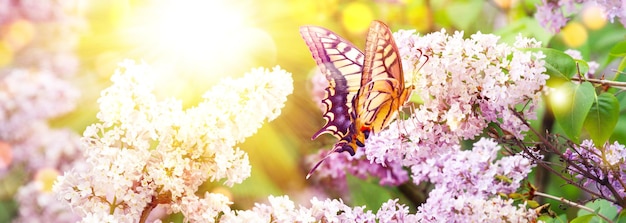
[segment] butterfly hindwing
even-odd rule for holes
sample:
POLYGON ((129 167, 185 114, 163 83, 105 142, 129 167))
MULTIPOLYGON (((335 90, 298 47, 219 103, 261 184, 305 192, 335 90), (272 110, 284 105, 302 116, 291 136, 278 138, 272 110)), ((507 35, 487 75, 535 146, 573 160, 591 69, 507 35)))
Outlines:
POLYGON ((325 106, 324 118, 326 123, 318 132, 313 135, 312 140, 324 133, 328 133, 341 140, 346 139, 350 134, 354 132, 354 128, 351 126, 353 121, 352 101, 359 89, 360 85, 364 55, 361 51, 352 44, 335 33, 324 28, 313 26, 304 26, 299 29, 302 36, 309 48, 313 57, 321 71, 329 82, 329 86, 326 89, 326 95, 322 102, 325 106))

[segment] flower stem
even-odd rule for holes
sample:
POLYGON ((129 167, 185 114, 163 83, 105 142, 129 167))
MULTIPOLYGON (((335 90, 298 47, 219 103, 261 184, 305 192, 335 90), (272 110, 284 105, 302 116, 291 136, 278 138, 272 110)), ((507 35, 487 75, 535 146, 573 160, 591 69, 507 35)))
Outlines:
POLYGON ((157 199, 154 197, 153 197, 151 202, 148 203, 148 204, 142 212, 140 218, 139 223, 145 223, 152 210, 158 205, 158 202, 154 201, 157 199))
POLYGON ((611 80, 599 79, 586 78, 582 79, 580 77, 576 76, 575 76, 571 78, 571 80, 576 81, 587 81, 596 84, 598 84, 610 86, 624 90, 626 90, 626 82, 612 81, 611 80))
POLYGON ((614 222, 612 221, 605 216, 601 214, 596 212, 592 209, 575 202, 570 201, 562 197, 558 197, 548 194, 543 193, 541 192, 535 191, 534 194, 535 195, 557 200, 568 205, 576 207, 587 211, 596 215, 597 216, 610 223, 614 222))

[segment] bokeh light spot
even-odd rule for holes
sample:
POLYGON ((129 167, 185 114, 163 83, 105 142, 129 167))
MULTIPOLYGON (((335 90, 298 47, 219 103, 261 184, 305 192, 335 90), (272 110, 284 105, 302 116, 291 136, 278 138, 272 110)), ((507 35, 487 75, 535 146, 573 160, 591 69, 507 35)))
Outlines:
POLYGON ((51 168, 44 168, 37 171, 37 172, 35 176, 35 181, 41 184, 41 190, 44 192, 51 192, 54 184, 60 172, 55 169, 51 168))
POLYGON ((552 106, 557 107, 562 107, 566 106, 570 103, 570 99, 569 88, 565 87, 563 87, 567 85, 557 88, 549 93, 549 98, 552 105, 552 106))
POLYGON ((585 26, 592 30, 597 30, 605 26, 607 22, 606 14, 605 13, 602 8, 596 5, 588 5, 583 9, 582 16, 582 20, 585 26))
POLYGON ((13 61, 14 53, 11 46, 5 41, 0 41, 0 67, 3 67, 8 65, 12 63, 13 61))
POLYGON ((4 31, 3 39, 16 51, 20 49, 32 41, 35 33, 35 29, 33 26, 33 24, 28 21, 24 20, 16 20, 6 27, 4 31))
POLYGON ((347 5, 343 11, 342 18, 342 24, 347 31, 354 33, 361 33, 367 31, 368 28, 371 22, 374 18, 373 13, 371 9, 367 4, 358 2, 352 2, 347 5))
MULTIPOLYGON (((5 170, 9 167, 12 162, 13 157, 12 150, 12 146, 7 143, 0 141, 0 170, 5 170)), ((0 57, 1 59, 1 55, 0 57)))
POLYGON ((588 36, 587 31, 583 25, 581 23, 577 22, 570 22, 561 30, 561 34, 563 41, 567 46, 572 48, 576 48, 582 45, 586 42, 588 36))
POLYGON ((508 10, 510 8, 512 4, 512 0, 494 0, 494 3, 502 9, 504 10, 508 10))
POLYGON ((220 186, 215 188, 210 192, 213 193, 217 193, 221 194, 225 196, 230 200, 234 200, 232 192, 227 188, 225 187, 220 186))

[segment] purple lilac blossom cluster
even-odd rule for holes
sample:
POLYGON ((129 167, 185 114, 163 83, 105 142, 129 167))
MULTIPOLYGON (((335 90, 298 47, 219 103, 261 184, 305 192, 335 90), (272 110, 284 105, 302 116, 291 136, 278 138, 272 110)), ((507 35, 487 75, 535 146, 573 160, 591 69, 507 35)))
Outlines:
POLYGON ((623 199, 626 195, 626 173, 622 170, 626 170, 626 147, 616 142, 612 144, 608 142, 601 147, 596 147, 591 140, 584 140, 581 144, 568 149, 563 154, 566 159, 573 162, 580 163, 580 165, 568 165, 566 169, 568 173, 572 175, 585 187, 595 186, 600 193, 608 197, 618 196, 618 199, 623 199), (599 182, 606 182, 606 185, 599 182))
POLYGON ((419 89, 414 92, 422 99, 423 103, 417 107, 410 121, 414 125, 405 131, 416 137, 409 137, 413 142, 431 149, 456 144, 459 139, 471 139, 480 134, 489 123, 496 122, 502 129, 523 140, 523 132, 528 129, 510 110, 519 105, 526 105, 524 119, 536 119, 535 108, 540 98, 541 92, 548 77, 545 73, 544 60, 545 55, 540 52, 523 51, 523 49, 540 47, 541 43, 535 40, 518 36, 513 46, 498 43, 499 37, 495 35, 476 33, 465 39, 461 31, 449 36, 444 30, 422 36, 414 35, 412 31, 401 30, 394 34, 402 58, 406 81, 419 89), (422 67, 415 56, 422 52, 430 58, 422 67))
POLYGON ((413 165, 411 169, 415 176, 419 176, 423 178, 413 178, 414 182, 428 181, 434 184, 434 189, 430 193, 426 203, 418 208, 418 213, 421 218, 434 222, 446 222, 454 219, 469 218, 478 221, 492 219, 491 217, 500 215, 510 217, 510 222, 525 221, 535 217, 531 210, 526 210, 524 203, 516 207, 512 204, 513 200, 500 198, 498 194, 502 193, 506 194, 514 192, 520 187, 520 182, 524 179, 534 166, 531 161, 520 155, 507 156, 495 161, 500 148, 494 140, 483 138, 474 144, 473 149, 462 151, 457 149, 428 159, 422 163, 413 165), (475 208, 474 205, 493 205, 498 207, 486 208, 475 208), (500 211, 509 213, 500 213, 500 211))
POLYGON ((537 5, 537 10, 535 16, 539 23, 553 33, 559 32, 568 22, 568 16, 573 15, 578 13, 579 7, 582 4, 594 4, 600 7, 604 11, 612 23, 616 17, 617 17, 626 28, 626 2, 619 0, 595 0, 591 1, 573 0, 542 0, 541 4, 537 5))
POLYGON ((174 99, 158 100, 154 94, 150 76, 153 72, 148 65, 125 61, 111 78, 113 85, 103 91, 99 100, 100 110, 96 117, 101 121, 88 127, 83 134, 82 145, 86 157, 86 167, 82 169, 73 169, 60 176, 53 189, 59 199, 70 205, 74 211, 81 215, 83 222, 102 222, 114 219, 121 222, 136 222, 148 215, 156 205, 164 207, 168 213, 182 213, 189 222, 205 222, 228 210, 229 200, 225 195, 210 193, 200 196, 196 195, 199 186, 206 181, 223 181, 228 186, 241 182, 250 175, 251 167, 246 153, 234 146, 256 132, 265 120, 273 120, 279 115, 288 95, 293 91, 291 75, 277 67, 272 70, 255 69, 238 79, 225 79, 203 95, 204 101, 192 108, 184 110, 180 101, 174 99))
MULTIPOLYGON (((367 159, 375 163, 400 162, 406 167, 418 165, 433 157, 437 157, 448 152, 459 150, 458 144, 460 139, 472 139, 482 133, 489 123, 496 123, 511 134, 519 138, 523 138, 522 132, 528 129, 513 113, 510 109, 520 105, 525 105, 527 109, 522 112, 526 120, 536 119, 534 111, 547 77, 545 70, 542 52, 534 53, 518 50, 522 48, 540 47, 540 43, 530 39, 518 37, 514 47, 497 43, 498 37, 493 35, 475 34, 468 39, 462 38, 462 32, 451 36, 443 32, 436 32, 419 38, 410 31, 401 30, 395 34, 403 61, 407 82, 416 85, 416 94, 424 100, 407 119, 391 123, 387 130, 371 137, 366 143, 365 152, 367 159), (430 57, 424 65, 417 56, 422 52, 430 57)), ((418 183, 426 177, 413 171, 412 176, 414 182, 418 183)))
MULTIPOLYGON (((353 158, 346 154, 332 154, 315 173, 321 178, 329 177, 342 187, 347 172, 356 175, 367 172, 375 176, 391 176, 396 173, 405 174, 408 168, 412 182, 417 184, 427 181, 433 183, 435 187, 430 193, 427 202, 419 207, 416 216, 426 222, 438 222, 464 218, 482 221, 505 218, 511 222, 527 222, 536 217, 534 212, 526 208, 524 204, 513 204, 512 200, 499 197, 499 193, 514 193, 535 164, 521 155, 508 156, 495 160, 500 147, 493 139, 482 139, 475 143, 472 150, 462 151, 459 144, 461 139, 472 139, 482 133, 489 123, 496 123, 511 134, 521 139, 527 128, 510 110, 520 105, 526 106, 522 113, 525 119, 536 119, 535 108, 547 79, 543 60, 545 56, 540 52, 523 51, 523 49, 541 47, 540 43, 532 39, 518 37, 514 45, 498 44, 498 36, 478 33, 465 40, 461 31, 449 36, 444 30, 423 36, 414 35, 414 31, 401 31, 394 34, 402 59, 407 84, 416 86, 416 93, 423 101, 407 119, 394 122, 384 131, 369 138, 364 146, 353 158), (373 165, 381 167, 387 174, 372 174, 373 165)), ((405 177, 395 177, 394 184, 404 183, 405 177)), ((313 155, 312 163, 326 152, 313 155)))
MULTIPOLYGON (((489 123, 494 122, 518 138, 523 138, 522 132, 528 129, 520 120, 516 118, 510 109, 520 105, 526 105, 523 115, 528 120, 537 118, 534 110, 540 98, 542 88, 548 77, 545 73, 544 56, 541 52, 528 52, 520 49, 538 47, 542 45, 533 39, 518 37, 513 47, 497 43, 499 36, 478 33, 473 35, 468 39, 463 39, 463 33, 457 32, 450 37, 444 30, 423 36, 414 35, 414 31, 401 30, 394 34, 402 59, 407 85, 416 85, 416 94, 424 101, 407 120, 392 123, 387 130, 367 140, 365 151, 367 159, 384 166, 390 163, 405 162, 401 164, 408 167, 413 163, 419 163, 425 158, 448 151, 462 139, 472 139, 482 133, 489 123), (428 61, 424 64, 424 55, 428 55, 428 61)), ((314 84, 323 82, 315 80, 314 84)), ((313 95, 321 95, 314 91, 313 95)))
POLYGON ((80 95, 76 87, 72 85, 68 79, 74 76, 78 67, 78 59, 73 52, 78 41, 80 31, 84 25, 83 17, 79 13, 79 2, 74 0, 52 1, 42 1, 22 0, 14 1, 0 0, 0 53, 0 137, 0 142, 9 149, 0 152, 10 154, 0 168, 0 175, 5 176, 23 170, 28 182, 21 186, 14 197, 20 207, 15 222, 72 222, 78 219, 65 205, 55 201, 55 197, 48 188, 41 186, 47 183, 33 177, 43 169, 52 169, 56 172, 65 171, 80 166, 82 154, 79 148, 79 136, 69 129, 61 129, 51 128, 47 122, 51 119, 61 116, 75 109, 77 99, 80 95))
POLYGON ((575 1, 569 0, 556 1, 542 0, 541 4, 537 6, 535 17, 539 23, 553 33, 558 33, 562 27, 563 27, 567 24, 568 18, 565 16, 575 12, 575 8, 574 5, 575 1))
MULTIPOLYGON (((373 163, 366 159, 363 150, 357 150, 354 157, 347 153, 333 153, 328 156, 325 161, 321 164, 313 175, 313 179, 321 180, 322 179, 333 179, 328 182, 327 188, 333 188, 344 193, 348 191, 346 174, 348 173, 361 179, 366 179, 371 176, 379 179, 379 184, 385 186, 399 186, 409 180, 408 171, 405 170, 399 161, 388 161, 381 164, 373 163)), ((315 163, 322 159, 328 154, 329 150, 319 150, 318 154, 307 157, 306 163, 315 163)))

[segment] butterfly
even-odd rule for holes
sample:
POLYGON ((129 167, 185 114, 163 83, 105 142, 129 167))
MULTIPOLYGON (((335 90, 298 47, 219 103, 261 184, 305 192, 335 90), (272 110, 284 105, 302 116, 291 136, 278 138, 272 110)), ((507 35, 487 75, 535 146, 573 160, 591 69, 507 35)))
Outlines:
MULTIPOLYGON (((365 54, 351 43, 333 32, 324 28, 315 26, 304 26, 300 28, 300 32, 318 66, 330 84, 325 90, 325 97, 322 101, 325 107, 323 117, 326 122, 324 126, 312 136, 312 141, 324 133, 331 134, 338 139, 330 153, 347 151, 353 156, 358 147, 363 147, 365 141, 371 133, 377 133, 386 127, 396 116, 397 112, 410 96, 414 86, 406 87, 404 83, 404 76, 400 56, 391 31, 385 23, 378 21, 373 21, 369 28, 366 41, 365 54)), ((312 173, 328 156, 328 155, 314 166, 307 176, 308 179, 312 173)))

